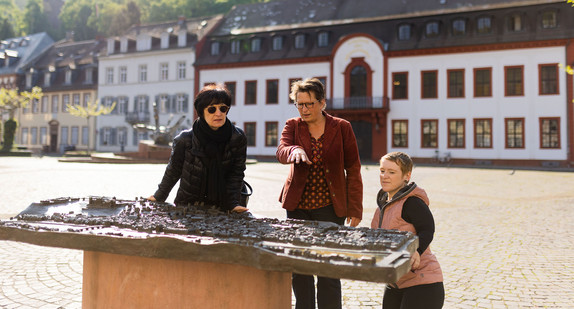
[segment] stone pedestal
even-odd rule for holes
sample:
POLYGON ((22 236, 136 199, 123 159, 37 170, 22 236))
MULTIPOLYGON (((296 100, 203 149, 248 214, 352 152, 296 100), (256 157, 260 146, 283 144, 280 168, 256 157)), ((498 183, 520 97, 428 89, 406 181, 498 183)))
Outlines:
POLYGON ((84 251, 83 287, 83 308, 219 308, 250 309, 291 308, 291 274, 286 272, 266 271, 247 266, 228 264, 154 258, 113 254, 101 252, 84 251))

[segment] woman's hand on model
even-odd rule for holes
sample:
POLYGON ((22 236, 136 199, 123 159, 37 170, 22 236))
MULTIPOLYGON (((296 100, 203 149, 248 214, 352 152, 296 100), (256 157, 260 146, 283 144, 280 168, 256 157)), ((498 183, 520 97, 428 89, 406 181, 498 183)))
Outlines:
POLYGON ((157 201, 153 195, 151 195, 151 196, 146 199, 153 202, 157 201))
POLYGON ((301 162, 304 162, 308 164, 312 164, 308 157, 306 153, 303 149, 303 148, 298 147, 294 149, 293 149, 289 156, 287 160, 288 163, 295 163, 297 164, 301 162))
POLYGON ((419 268, 420 264, 420 253, 419 255, 418 251, 415 251, 413 255, 412 254, 410 262, 411 264, 411 271, 413 271, 419 268))
POLYGON ((351 223, 350 224, 351 227, 355 227, 358 226, 358 225, 361 221, 361 219, 354 217, 347 217, 347 221, 346 219, 347 224, 351 223))
POLYGON ((249 209, 245 207, 241 206, 237 206, 232 209, 232 212, 240 213, 248 211, 249 209))

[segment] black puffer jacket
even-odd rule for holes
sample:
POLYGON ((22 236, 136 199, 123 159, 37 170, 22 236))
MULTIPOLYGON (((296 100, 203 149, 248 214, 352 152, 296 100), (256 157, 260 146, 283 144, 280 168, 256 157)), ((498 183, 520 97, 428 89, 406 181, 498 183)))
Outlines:
MULTIPOLYGON (((174 140, 173 143, 171 156, 162 180, 154 196, 157 200, 162 202, 166 200, 170 192, 179 179, 180 184, 174 203, 178 205, 182 205, 191 204, 204 201, 204 197, 201 196, 201 184, 206 172, 206 167, 200 157, 205 157, 204 150, 204 146, 200 144, 199 140, 193 133, 192 129, 181 132, 174 140)), ((247 141, 244 132, 236 126, 232 126, 232 132, 231 137, 224 150, 222 162, 226 183, 227 191, 226 205, 215 205, 222 210, 230 210, 239 204, 239 200, 244 178, 244 173, 246 166, 246 151, 247 141)))

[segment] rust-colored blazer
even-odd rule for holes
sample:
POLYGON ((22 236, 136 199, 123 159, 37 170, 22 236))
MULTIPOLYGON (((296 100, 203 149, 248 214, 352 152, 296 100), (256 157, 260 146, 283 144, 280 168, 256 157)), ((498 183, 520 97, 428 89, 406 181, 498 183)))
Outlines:
MULTIPOLYGON (((323 112, 326 118, 322 153, 325 171, 325 175, 329 188, 335 212, 340 217, 354 217, 362 219, 363 184, 360 172, 361 166, 356 139, 350 123, 343 119, 332 116, 323 112)), ((311 139, 307 123, 298 117, 287 120, 276 154, 278 161, 283 164, 288 164, 287 160, 292 150, 301 146, 309 156, 312 152, 311 139)), ((284 185, 279 200, 285 210, 295 210, 303 192, 310 168, 308 164, 303 162, 298 164, 291 164, 291 169, 284 185)))

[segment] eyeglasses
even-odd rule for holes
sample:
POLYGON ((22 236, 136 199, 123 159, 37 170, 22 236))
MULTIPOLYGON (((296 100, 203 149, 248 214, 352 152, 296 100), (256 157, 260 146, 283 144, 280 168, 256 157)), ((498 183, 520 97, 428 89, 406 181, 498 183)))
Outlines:
POLYGON ((304 107, 305 107, 308 109, 314 108, 313 107, 315 103, 316 102, 302 103, 295 102, 294 104, 296 108, 301 109, 304 107))
MULTIPOLYGON (((213 114, 216 112, 217 108, 216 106, 208 106, 207 109, 208 113, 213 114)), ((219 106, 219 108, 220 112, 225 113, 229 110, 229 107, 225 105, 221 105, 223 106, 219 106)))

